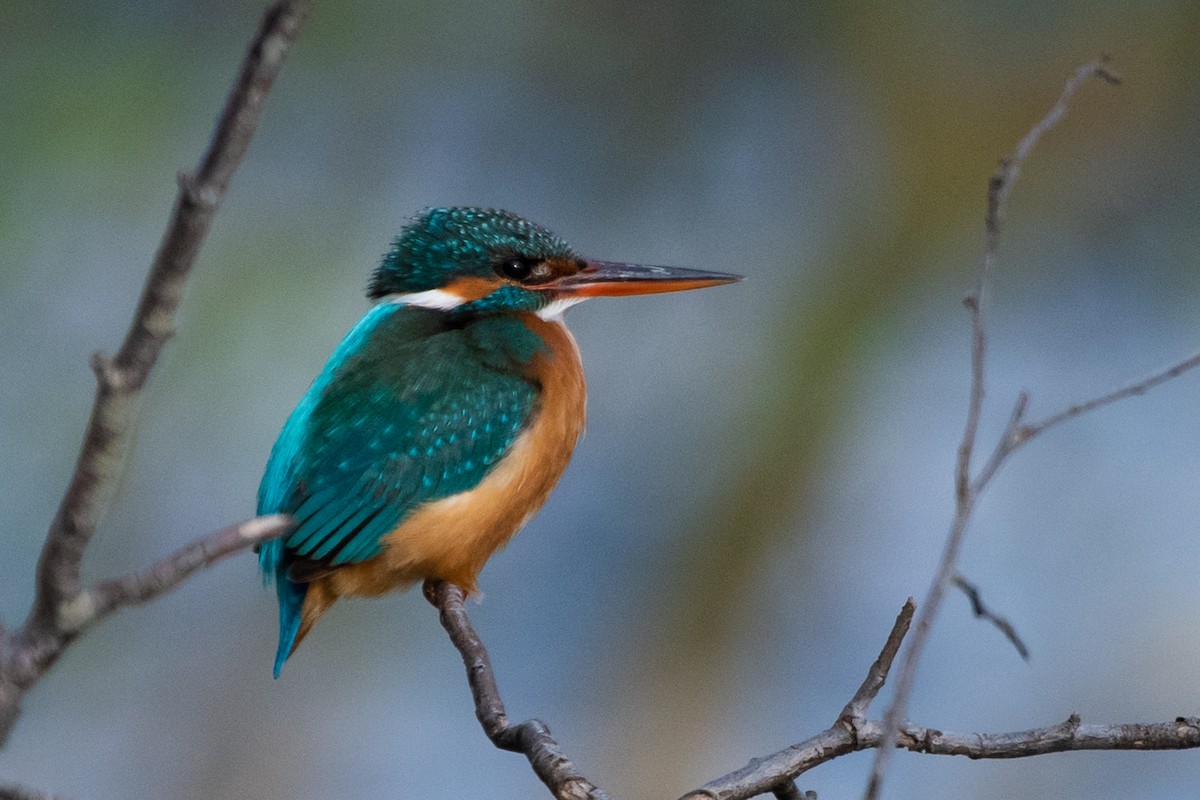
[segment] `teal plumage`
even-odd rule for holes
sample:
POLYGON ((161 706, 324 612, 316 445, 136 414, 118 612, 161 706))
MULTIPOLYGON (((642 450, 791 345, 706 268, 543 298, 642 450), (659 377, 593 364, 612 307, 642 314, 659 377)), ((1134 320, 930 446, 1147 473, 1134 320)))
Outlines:
POLYGON ((260 565, 276 580, 281 610, 281 635, 275 666, 276 675, 291 651, 307 583, 291 580, 298 565, 306 572, 367 560, 380 552, 380 540, 420 504, 472 489, 502 457, 524 424, 535 401, 536 387, 519 373, 542 345, 534 334, 514 319, 451 317, 432 310, 384 304, 376 307, 349 333, 287 423, 271 455, 260 490, 259 513, 289 513, 298 525, 284 540, 270 543, 260 551, 260 565))
POLYGON ((343 339, 287 421, 271 453, 258 493, 258 514, 285 513, 293 518, 294 528, 282 538, 263 545, 258 556, 265 579, 276 583, 281 629, 274 667, 275 676, 308 630, 339 596, 380 594, 421 579, 450 580, 473 592, 480 568, 543 503, 566 466, 583 426, 585 391, 578 350, 561 320, 563 309, 588 297, 682 290, 731 282, 734 275, 583 260, 551 232, 508 212, 473 208, 430 208, 401 232, 372 277, 367 294, 377 302, 343 339))

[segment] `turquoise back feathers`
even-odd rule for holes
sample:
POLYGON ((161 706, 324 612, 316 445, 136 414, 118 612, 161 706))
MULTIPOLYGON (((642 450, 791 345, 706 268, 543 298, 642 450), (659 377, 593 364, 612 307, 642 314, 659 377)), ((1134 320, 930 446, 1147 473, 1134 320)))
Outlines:
POLYGON ((281 611, 281 638, 275 673, 291 651, 304 595, 304 577, 324 568, 365 561, 380 553, 380 541, 418 505, 472 489, 502 457, 522 428, 536 400, 537 387, 521 376, 521 369, 541 347, 539 338, 514 318, 488 317, 451 327, 438 311, 385 304, 373 308, 344 339, 286 424, 272 452, 259 493, 258 513, 291 513, 298 526, 289 535, 262 548, 259 562, 267 576, 276 579, 281 611))

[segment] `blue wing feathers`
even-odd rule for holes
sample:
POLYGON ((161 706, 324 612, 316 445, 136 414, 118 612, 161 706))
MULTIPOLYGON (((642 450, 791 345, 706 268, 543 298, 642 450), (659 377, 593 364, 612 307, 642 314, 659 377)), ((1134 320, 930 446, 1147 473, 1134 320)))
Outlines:
POLYGON ((381 540, 419 504, 472 489, 502 457, 523 427, 535 403, 537 387, 521 375, 521 367, 539 348, 541 339, 517 320, 484 320, 458 328, 448 328, 442 313, 381 303, 367 313, 341 343, 285 425, 272 452, 259 492, 259 513, 291 513, 298 525, 291 534, 260 549, 260 564, 265 578, 276 577, 280 606, 280 637, 276 673, 293 647, 307 584, 288 579, 288 567, 298 559, 338 566, 368 560, 382 551, 381 540))

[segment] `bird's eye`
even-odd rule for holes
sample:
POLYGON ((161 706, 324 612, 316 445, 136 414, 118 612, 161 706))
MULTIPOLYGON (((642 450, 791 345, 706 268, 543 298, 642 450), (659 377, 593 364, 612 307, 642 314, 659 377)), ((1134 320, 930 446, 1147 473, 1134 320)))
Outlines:
POLYGON ((524 259, 517 257, 511 257, 506 259, 499 264, 498 272, 505 277, 517 281, 524 281, 528 279, 532 273, 533 267, 532 263, 524 259))

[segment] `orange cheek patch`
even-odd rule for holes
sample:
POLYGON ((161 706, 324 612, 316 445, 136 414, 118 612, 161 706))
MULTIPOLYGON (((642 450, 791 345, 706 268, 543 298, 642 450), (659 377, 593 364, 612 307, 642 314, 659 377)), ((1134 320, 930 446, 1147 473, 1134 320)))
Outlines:
POLYGON ((458 279, 446 285, 442 290, 463 299, 464 302, 470 302, 484 298, 503 285, 503 281, 476 277, 468 277, 458 279))

